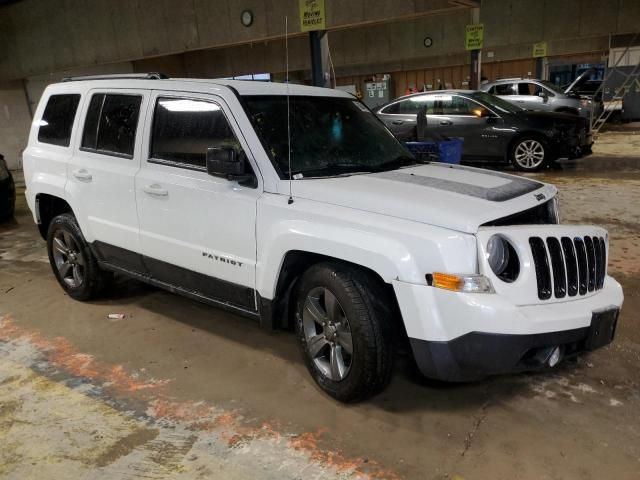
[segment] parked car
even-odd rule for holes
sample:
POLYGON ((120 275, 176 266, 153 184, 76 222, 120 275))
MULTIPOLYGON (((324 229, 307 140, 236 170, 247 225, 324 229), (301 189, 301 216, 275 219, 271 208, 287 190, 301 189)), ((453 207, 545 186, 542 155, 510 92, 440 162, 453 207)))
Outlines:
POLYGON ((8 168, 7 164, 3 155, 0 153, 0 221, 5 221, 14 217, 15 203, 15 184, 11 173, 8 168))
POLYGON ((593 112, 602 111, 601 99, 597 100, 595 106, 593 100, 580 95, 576 91, 590 78, 591 72, 587 70, 565 89, 560 88, 554 84, 544 80, 515 78, 503 79, 481 85, 481 90, 500 97, 527 110, 557 112, 579 115, 586 118, 590 118, 593 112))
POLYGON ((592 139, 586 119, 567 114, 544 112, 531 112, 482 91, 449 90, 414 94, 402 97, 375 110, 377 115, 400 141, 415 141, 417 112, 426 108, 427 122, 426 131, 435 136, 458 137, 464 138, 462 154, 465 162, 493 160, 511 162, 517 170, 533 171, 560 157, 579 157, 591 153, 592 139))
POLYGON ((87 300, 99 294, 114 271, 257 320, 267 329, 295 327, 309 372, 322 390, 342 401, 358 401, 384 389, 392 375, 396 340, 407 337, 417 364, 426 376, 452 381, 476 380, 492 374, 553 368, 563 359, 611 343, 623 297, 621 286, 607 274, 608 234, 599 226, 559 225, 557 188, 535 180, 461 166, 418 163, 361 101, 342 91, 294 85, 226 80, 172 80, 153 76, 74 80, 48 86, 41 97, 23 157, 28 204, 47 244, 50 265, 63 290, 73 299, 87 300))

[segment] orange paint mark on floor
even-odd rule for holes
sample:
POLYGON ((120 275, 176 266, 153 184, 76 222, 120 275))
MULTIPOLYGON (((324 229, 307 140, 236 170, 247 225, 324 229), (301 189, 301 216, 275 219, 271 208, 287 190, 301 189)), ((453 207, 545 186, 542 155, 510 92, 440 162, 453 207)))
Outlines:
MULTIPOLYGON (((217 430, 231 449, 254 439, 263 438, 280 443, 283 437, 278 428, 271 423, 265 422, 256 427, 243 424, 242 417, 238 412, 221 410, 204 402, 178 401, 167 397, 161 390, 170 380, 145 379, 143 375, 135 375, 128 372, 120 365, 109 365, 96 359, 91 355, 80 352, 66 339, 59 337, 49 340, 38 332, 26 330, 15 324, 9 316, 0 317, 0 342, 27 341, 43 354, 51 365, 68 373, 69 375, 88 379, 97 385, 105 387, 117 397, 135 395, 136 400, 141 400, 148 403, 147 414, 154 419, 181 422, 194 431, 212 432, 217 430)), ((376 462, 359 458, 350 458, 338 452, 321 448, 322 436, 327 432, 324 428, 314 432, 307 432, 287 439, 286 447, 306 454, 311 461, 332 469, 338 473, 351 474, 356 478, 382 479, 395 480, 400 479, 395 473, 381 468, 376 462)))

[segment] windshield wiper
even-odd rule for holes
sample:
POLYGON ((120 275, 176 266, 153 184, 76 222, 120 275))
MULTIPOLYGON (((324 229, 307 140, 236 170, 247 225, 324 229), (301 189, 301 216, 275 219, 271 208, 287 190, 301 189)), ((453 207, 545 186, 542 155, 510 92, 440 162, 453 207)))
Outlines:
POLYGON ((415 158, 411 156, 407 155, 401 155, 390 161, 385 162, 377 166, 375 171, 385 171, 397 169, 405 166, 409 166, 427 162, 420 162, 415 158))
POLYGON ((306 176, 314 176, 315 173, 321 173, 328 176, 333 174, 348 173, 355 173, 364 172, 368 173, 378 171, 376 167, 372 167, 371 165, 354 163, 330 163, 317 168, 303 169, 292 172, 294 175, 300 173, 306 176))

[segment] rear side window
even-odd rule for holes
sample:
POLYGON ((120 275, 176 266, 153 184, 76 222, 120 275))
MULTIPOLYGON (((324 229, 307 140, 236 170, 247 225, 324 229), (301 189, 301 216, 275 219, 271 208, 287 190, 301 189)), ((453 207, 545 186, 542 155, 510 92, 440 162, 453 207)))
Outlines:
POLYGON ((399 102, 395 105, 398 105, 398 113, 403 114, 417 114, 420 110, 426 106, 426 113, 433 114, 433 99, 429 96, 424 95, 420 96, 415 96, 399 102))
POLYGON ((398 114, 399 110, 400 102, 397 102, 390 105, 389 105, 381 110, 380 113, 385 114, 398 114))
POLYGON ((38 135, 38 141, 44 143, 67 147, 69 146, 74 119, 81 96, 77 94, 50 95, 41 120, 38 135))
POLYGON ((157 100, 154 117, 150 155, 151 159, 181 164, 187 167, 202 169, 206 169, 206 152, 209 147, 233 147, 240 153, 241 147, 232 130, 220 106, 213 102, 198 100, 175 98, 161 98, 157 100))
POLYGON ((86 150, 92 150, 100 153, 113 154, 129 158, 133 156, 140 106, 143 97, 137 95, 105 94, 96 94, 92 98, 86 116, 81 146, 86 150))
POLYGON ((516 92, 514 88, 515 84, 509 83, 507 84, 499 84, 491 88, 495 88, 495 89, 492 93, 496 95, 515 95, 516 92))

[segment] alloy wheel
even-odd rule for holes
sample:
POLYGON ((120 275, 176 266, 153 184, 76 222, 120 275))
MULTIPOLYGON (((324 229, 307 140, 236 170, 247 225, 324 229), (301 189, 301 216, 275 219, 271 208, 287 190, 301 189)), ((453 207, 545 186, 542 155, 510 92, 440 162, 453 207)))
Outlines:
POLYGON ((61 279, 71 288, 76 288, 83 284, 85 269, 85 261, 84 256, 81 252, 78 245, 72 235, 68 232, 64 230, 59 230, 54 234, 52 247, 55 264, 61 279))
POLYGON ((316 287, 309 292, 305 300, 302 318, 303 329, 308 351, 315 365, 325 377, 333 381, 340 381, 346 378, 353 362, 353 346, 351 329, 344 310, 335 296, 331 291, 323 287, 316 287))
POLYGON ((539 141, 531 139, 522 141, 518 144, 514 152, 515 160, 521 168, 530 169, 534 169, 540 166, 543 162, 545 157, 545 153, 543 145, 539 141))

